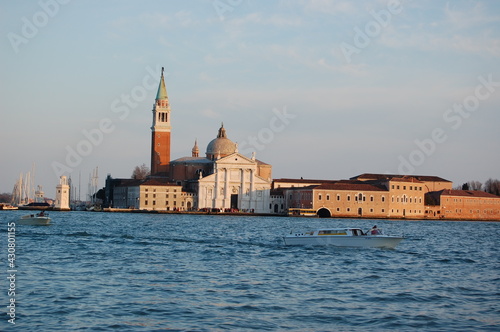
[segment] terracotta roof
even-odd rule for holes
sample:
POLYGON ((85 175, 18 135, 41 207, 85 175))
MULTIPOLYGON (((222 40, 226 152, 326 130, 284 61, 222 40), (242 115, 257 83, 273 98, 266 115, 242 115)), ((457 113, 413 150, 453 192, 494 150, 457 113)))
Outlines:
POLYGON ((405 176, 403 177, 399 177, 401 178, 395 177, 390 179, 390 181, 401 182, 418 183, 422 183, 424 182, 420 181, 416 178, 412 176, 405 176))
POLYGON ((362 181, 340 181, 336 183, 326 183, 315 187, 315 189, 334 190, 339 190, 360 191, 387 191, 386 187, 375 185, 376 184, 365 183, 362 181))
POLYGON ((417 180, 429 182, 452 182, 450 181, 437 176, 417 175, 410 175, 388 174, 367 173, 363 173, 363 174, 350 178, 352 180, 363 180, 365 179, 380 180, 396 178, 412 177, 417 179, 417 180))
POLYGON ((208 163, 213 163, 213 161, 207 158, 203 157, 182 157, 175 160, 171 161, 171 164, 179 164, 184 163, 182 164, 193 163, 199 163, 203 164, 208 163))
POLYGON ((283 178, 279 179, 275 179, 272 181, 277 182, 296 183, 305 183, 303 184, 310 183, 331 183, 338 182, 338 180, 324 180, 304 179, 294 179, 283 178))
POLYGON ((255 159, 256 163, 259 165, 269 165, 270 167, 270 164, 260 161, 262 160, 255 159))
POLYGON ((156 186, 175 186, 179 187, 180 186, 176 184, 171 182, 164 181, 157 179, 148 179, 144 181, 139 185, 156 186))
POLYGON ((454 190, 444 189, 446 190, 442 190, 440 194, 442 195, 451 196, 472 197, 493 198, 495 198, 500 199, 500 196, 498 196, 482 191, 462 190, 454 190))

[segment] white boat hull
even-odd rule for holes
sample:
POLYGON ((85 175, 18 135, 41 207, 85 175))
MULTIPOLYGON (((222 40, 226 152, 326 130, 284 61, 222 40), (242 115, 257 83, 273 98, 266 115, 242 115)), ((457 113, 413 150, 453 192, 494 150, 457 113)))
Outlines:
POLYGON ((45 216, 43 217, 38 217, 34 216, 34 217, 29 216, 25 216, 19 219, 18 218, 17 224, 26 225, 46 225, 50 224, 51 218, 45 216))
POLYGON ((352 247, 375 248, 394 248, 404 239, 401 237, 380 235, 374 236, 346 236, 338 235, 330 236, 326 235, 316 236, 300 236, 290 235, 283 238, 286 245, 311 245, 313 246, 318 245, 325 246, 352 247))

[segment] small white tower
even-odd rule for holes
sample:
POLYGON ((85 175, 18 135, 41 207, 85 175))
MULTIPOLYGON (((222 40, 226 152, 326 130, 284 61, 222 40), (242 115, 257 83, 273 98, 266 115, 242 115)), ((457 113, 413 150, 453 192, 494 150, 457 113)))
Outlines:
POLYGON ((69 187, 68 182, 66 176, 61 176, 60 178, 60 182, 56 187, 56 194, 55 209, 60 210, 70 210, 69 201, 69 187))

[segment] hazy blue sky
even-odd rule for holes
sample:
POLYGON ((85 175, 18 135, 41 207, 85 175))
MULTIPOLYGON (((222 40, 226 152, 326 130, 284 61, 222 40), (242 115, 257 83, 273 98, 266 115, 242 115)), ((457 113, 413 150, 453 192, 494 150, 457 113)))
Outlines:
POLYGON ((218 0, 196 1, 88 1, 76 0, 4 1, 0 3, 1 41, 0 47, 1 163, 0 192, 10 192, 20 172, 28 172, 36 162, 36 183, 42 185, 48 197, 54 197, 59 171, 64 170, 76 181, 80 173, 84 192, 92 169, 98 166, 101 187, 108 172, 114 177, 130 177, 134 167, 143 163, 149 166, 152 111, 161 68, 165 67, 166 82, 172 110, 172 159, 190 155, 196 138, 203 153, 223 121, 229 138, 239 143, 240 151, 249 156, 254 149, 258 159, 273 165, 273 177, 344 179, 366 172, 423 174, 441 176, 457 184, 471 180, 485 181, 489 178, 500 178, 500 1, 296 1, 218 0))

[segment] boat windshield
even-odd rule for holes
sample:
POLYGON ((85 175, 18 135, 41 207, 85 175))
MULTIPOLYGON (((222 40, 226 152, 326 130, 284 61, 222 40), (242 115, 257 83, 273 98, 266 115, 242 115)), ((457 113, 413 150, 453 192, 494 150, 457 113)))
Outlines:
POLYGON ((345 230, 320 230, 318 233, 318 235, 347 235, 347 231, 345 230))

